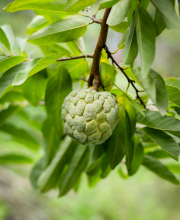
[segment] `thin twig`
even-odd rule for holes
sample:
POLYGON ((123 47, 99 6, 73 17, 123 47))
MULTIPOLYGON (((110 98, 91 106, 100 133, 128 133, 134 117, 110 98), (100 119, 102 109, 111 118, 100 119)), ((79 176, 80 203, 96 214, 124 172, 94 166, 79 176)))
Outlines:
POLYGON ((79 79, 85 81, 83 82, 87 82, 89 81, 84 78, 85 77, 80 77, 79 79))
POLYGON ((93 58, 93 55, 84 55, 80 56, 73 57, 61 58, 56 61, 64 61, 77 59, 86 58, 93 58))
POLYGON ((109 57, 112 61, 112 62, 116 64, 116 65, 124 75, 126 78, 129 84, 130 83, 134 89, 136 93, 137 99, 139 99, 140 102, 144 107, 146 110, 146 106, 143 101, 139 95, 139 91, 134 84, 135 82, 135 81, 129 78, 127 74, 126 74, 124 70, 117 62, 114 58, 106 45, 103 45, 102 48, 104 48, 108 56, 108 59, 109 57))
POLYGON ((96 16, 94 15, 91 16, 91 8, 89 5, 88 10, 88 17, 92 20, 93 20, 94 23, 98 23, 100 24, 103 22, 100 20, 96 19, 96 16))

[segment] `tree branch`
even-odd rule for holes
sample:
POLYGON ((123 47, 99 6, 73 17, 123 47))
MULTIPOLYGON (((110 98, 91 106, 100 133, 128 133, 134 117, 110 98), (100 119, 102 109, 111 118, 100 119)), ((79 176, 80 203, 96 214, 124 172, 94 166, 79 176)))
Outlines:
POLYGON ((94 15, 91 16, 91 8, 89 5, 88 10, 88 17, 92 20, 93 20, 94 23, 98 23, 100 24, 103 22, 100 20, 96 19, 96 16, 94 15))
POLYGON ((124 70, 117 62, 114 58, 106 45, 103 45, 102 48, 104 48, 108 56, 108 58, 110 58, 115 65, 116 63, 116 65, 124 75, 126 78, 129 84, 130 83, 134 89, 136 93, 137 99, 139 99, 140 102, 144 107, 146 110, 146 106, 143 101, 139 95, 139 91, 140 92, 136 87, 135 84, 134 86, 135 81, 129 78, 127 74, 126 74, 124 70))
POLYGON ((93 79, 95 79, 94 85, 93 89, 97 91, 100 84, 99 69, 100 60, 102 51, 102 46, 106 44, 106 42, 108 31, 108 25, 106 23, 108 17, 111 10, 111 8, 107 8, 105 11, 104 15, 101 22, 101 28, 98 41, 94 52, 93 58, 93 62, 90 75, 88 81, 88 87, 92 86, 93 84, 93 79))
POLYGON ((77 59, 86 58, 93 58, 93 55, 84 55, 80 56, 73 57, 61 58, 56 61, 64 61, 77 59))

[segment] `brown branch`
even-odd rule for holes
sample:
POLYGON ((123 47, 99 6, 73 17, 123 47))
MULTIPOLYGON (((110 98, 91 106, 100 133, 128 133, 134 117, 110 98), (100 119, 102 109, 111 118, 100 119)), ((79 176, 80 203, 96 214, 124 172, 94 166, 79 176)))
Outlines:
POLYGON ((77 59, 86 58, 93 58, 93 55, 83 55, 81 56, 71 57, 65 58, 61 58, 56 61, 64 61, 77 59))
POLYGON ((106 45, 101 46, 104 48, 108 56, 108 58, 110 58, 115 65, 116 63, 116 65, 124 75, 126 78, 129 84, 130 83, 134 89, 136 93, 137 99, 139 99, 140 102, 144 107, 146 110, 146 106, 143 101, 139 95, 139 91, 140 92, 136 87, 135 84, 134 86, 135 81, 129 78, 127 74, 126 74, 124 70, 117 62, 114 58, 106 45))
POLYGON ((103 22, 100 20, 96 19, 96 16, 94 15, 91 16, 91 7, 88 7, 88 17, 92 20, 93 20, 94 23, 98 23, 101 24, 103 22))
POLYGON ((100 60, 102 51, 102 46, 106 44, 106 42, 108 31, 108 25, 106 23, 108 17, 111 10, 111 8, 108 8, 106 9, 101 22, 101 28, 98 41, 94 52, 93 58, 93 62, 90 75, 88 81, 88 87, 92 86, 93 84, 93 79, 95 79, 94 85, 93 89, 97 91, 100 84, 99 69, 100 60))

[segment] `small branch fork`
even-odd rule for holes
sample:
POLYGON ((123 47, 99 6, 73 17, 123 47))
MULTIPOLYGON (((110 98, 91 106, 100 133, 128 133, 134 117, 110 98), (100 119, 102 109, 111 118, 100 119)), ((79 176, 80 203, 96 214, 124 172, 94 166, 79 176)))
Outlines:
POLYGON ((103 22, 100 20, 96 19, 96 16, 94 15, 91 16, 91 8, 89 5, 88 10, 88 16, 94 23, 98 23, 100 24, 103 22))
POLYGON ((144 107, 146 110, 146 106, 143 101, 139 95, 139 91, 140 92, 136 87, 135 84, 134 86, 135 81, 129 78, 127 74, 126 74, 124 70, 117 62, 114 58, 106 45, 103 45, 102 48, 105 49, 106 52, 108 56, 108 60, 110 58, 112 61, 120 70, 124 75, 126 78, 129 84, 130 83, 134 89, 136 93, 137 99, 139 99, 140 102, 144 107))

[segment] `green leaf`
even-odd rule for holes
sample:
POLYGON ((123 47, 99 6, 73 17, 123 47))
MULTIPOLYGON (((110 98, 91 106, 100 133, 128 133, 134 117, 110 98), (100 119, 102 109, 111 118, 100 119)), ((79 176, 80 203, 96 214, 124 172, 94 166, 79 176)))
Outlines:
POLYGON ((23 87, 23 92, 24 96, 33 106, 37 106, 42 97, 45 93, 47 81, 46 73, 47 74, 45 70, 43 70, 32 76, 24 83, 22 89, 23 87))
POLYGON ((25 51, 25 47, 27 42, 27 38, 16 37, 16 41, 17 45, 19 51, 22 56, 26 54, 24 53, 25 51))
POLYGON ((47 20, 42 16, 37 16, 33 18, 33 19, 28 26, 26 30, 26 33, 30 35, 31 35, 35 32, 36 32, 41 29, 44 28, 49 24, 47 20))
POLYGON ((87 1, 81 0, 68 0, 66 4, 65 5, 65 11, 72 12, 77 12, 82 11, 80 10, 87 8, 85 7, 90 6, 96 2, 96 0, 85 0, 87 1))
POLYGON ((133 69, 133 71, 136 77, 141 84, 145 91, 149 97, 153 102, 159 110, 162 115, 165 115, 166 112, 169 104, 168 93, 165 83, 162 77, 157 73, 153 70, 151 69, 148 74, 146 78, 142 78, 140 71, 140 68, 135 68, 137 69, 133 69))
POLYGON ((85 33, 87 29, 87 25, 86 24, 83 20, 79 19, 66 19, 59 21, 49 25, 48 27, 42 29, 31 35, 28 41, 30 43, 36 44, 39 45, 44 45, 58 43, 71 41, 80 38, 85 33))
POLYGON ((176 178, 169 170, 169 169, 157 160, 154 158, 148 155, 145 155, 143 161, 143 166, 144 166, 156 174, 160 177, 164 179, 169 181, 174 184, 179 185, 179 181, 176 178))
POLYGON ((100 69, 100 79, 103 86, 106 91, 110 91, 112 88, 115 81, 115 80, 117 73, 117 72, 114 66, 111 65, 103 62, 101 62, 100 69))
POLYGON ((22 56, 11 56, 13 57, 9 57, 1 61, 0 62, 0 73, 4 72, 13 67, 14 66, 15 66, 20 63, 26 60, 26 58, 22 56))
POLYGON ((47 165, 51 162, 59 148, 61 136, 61 134, 59 135, 58 131, 57 131, 55 126, 54 126, 49 118, 47 118, 44 122, 42 127, 42 131, 44 136, 45 141, 45 155, 46 165, 47 165))
POLYGON ((131 105, 133 105, 134 108, 144 116, 145 116, 145 115, 140 105, 131 98, 118 87, 119 89, 124 95, 127 99, 131 105))
POLYGON ((11 124, 7 124, 7 123, 3 125, 0 128, 0 130, 12 136, 13 140, 22 144, 28 148, 34 151, 40 150, 39 149, 40 147, 38 142, 35 138, 31 136, 32 135, 23 129, 20 129, 11 124))
POLYGON ((32 170, 30 174, 30 180, 32 185, 35 189, 39 189, 37 183, 37 181, 40 175, 44 169, 45 165, 44 167, 45 162, 44 164, 44 158, 41 158, 35 165, 32 170))
POLYGON ((140 55, 141 61, 141 74, 144 79, 147 76, 150 69, 152 63, 154 59, 155 53, 155 40, 156 34, 154 24, 150 16, 146 10, 140 5, 138 5, 136 10, 135 12, 136 28, 136 32, 138 47, 140 55))
POLYGON ((180 138, 180 120, 173 118, 175 117, 167 116, 161 116, 159 112, 153 111, 146 111, 145 113, 145 117, 144 117, 139 114, 138 115, 137 122, 141 124, 145 125, 148 127, 164 131, 168 132, 180 138))
POLYGON ((170 157, 168 156, 170 155, 163 150, 154 150, 156 151, 148 152, 147 154, 157 159, 162 159, 170 157))
POLYGON ((62 196, 66 194, 74 185, 83 171, 84 171, 87 165, 89 156, 89 148, 86 146, 82 145, 78 145, 78 146, 74 154, 70 163, 67 171, 65 175, 62 180, 61 184, 60 185, 60 196, 62 196))
POLYGON ((154 22, 156 31, 156 36, 160 35, 161 32, 166 28, 166 24, 165 23, 162 15, 158 9, 156 9, 155 14, 154 22))
POLYGON ((129 32, 129 28, 128 28, 123 35, 118 44, 118 48, 120 49, 124 49, 127 38, 128 32, 129 32))
POLYGON ((118 2, 120 0, 101 0, 100 5, 99 11, 100 10, 106 8, 110 8, 118 2))
POLYGON ((38 180, 38 185, 41 192, 45 192, 56 186, 59 181, 61 174, 62 174, 65 167, 70 161, 76 149, 78 144, 70 139, 71 138, 67 138, 61 145, 60 149, 57 152, 49 166, 43 171, 38 180))
POLYGON ((114 26, 110 26, 111 29, 117 32, 124 33, 126 33, 124 32, 128 29, 129 25, 127 21, 127 19, 123 19, 125 20, 123 21, 119 24, 114 26))
POLYGON ((57 0, 15 0, 15 1, 9 4, 5 7, 4 7, 3 11, 4 10, 8 12, 15 12, 19 8, 25 5, 30 4, 42 4, 55 1, 57 0))
POLYGON ((131 0, 122 0, 113 6, 107 21, 107 24, 110 26, 114 26, 120 24, 124 19, 127 15, 130 8, 131 0))
POLYGON ((168 0, 151 0, 151 1, 154 5, 161 13, 165 22, 165 23, 167 27, 167 28, 171 29, 172 28, 179 29, 180 27, 180 21, 177 15, 176 14, 173 4, 168 0))
POLYGON ((180 148, 179 146, 172 137, 163 131, 151 128, 145 127, 146 128, 142 128, 142 129, 146 134, 147 135, 158 145, 167 153, 174 159, 178 161, 178 157, 180 153, 180 148))
MULTIPOLYGON (((2 43, 6 46, 11 53, 12 54, 14 53, 15 47, 15 39, 13 31, 10 25, 4 24, 6 25, 2 25, 1 28, 5 34, 6 36, 4 40, 4 33, 2 37, 3 41, 2 43), (7 41, 8 39, 8 43, 7 41)), ((1 40, 1 36, 0 38, 1 40)))
POLYGON ((79 80, 79 78, 83 76, 87 73, 88 69, 88 64, 86 60, 84 59, 80 59, 76 60, 70 60, 63 62, 64 67, 66 68, 70 75, 73 81, 74 80, 79 80))
POLYGON ((111 169, 113 169, 120 163, 124 156, 128 148, 129 151, 129 148, 131 140, 131 125, 128 117, 129 117, 123 105, 120 105, 119 108, 119 122, 109 139, 106 141, 107 145, 106 153, 107 157, 108 160, 111 167, 111 169))
POLYGON ((111 169, 111 168, 108 162, 107 155, 105 154, 103 154, 101 161, 101 166, 100 164, 102 172, 101 173, 100 177, 102 178, 106 178, 109 173, 110 173, 111 169))
POLYGON ((1 104, 8 103, 21 102, 25 100, 25 99, 22 93, 18 91, 13 91, 13 90, 9 92, 4 95, 0 100, 0 102, 1 104))
POLYGON ((134 150, 133 154, 132 163, 130 169, 128 169, 128 174, 131 176, 135 174, 138 170, 143 160, 143 147, 138 137, 135 134, 134 139, 134 150))
POLYGON ((3 75, 0 79, 0 97, 1 97, 8 92, 11 87, 12 84, 17 73, 18 72, 21 70, 24 70, 30 63, 30 61, 25 61, 27 62, 23 62, 14 67, 13 67, 4 73, 3 75))
POLYGON ((123 50, 122 62, 125 64, 130 64, 134 61, 138 54, 138 48, 136 39, 135 26, 135 15, 133 14, 131 21, 130 27, 128 32, 126 41, 124 51, 123 50))
POLYGON ((180 107, 180 89, 177 88, 172 86, 166 85, 168 86, 166 86, 168 91, 169 97, 170 102, 180 107))
POLYGON ((0 27, 0 42, 10 51, 11 51, 10 44, 8 39, 3 29, 0 27))
POLYGON ((25 82, 27 78, 44 69, 53 63, 59 58, 63 56, 63 52, 61 53, 56 53, 48 55, 42 58, 36 58, 30 62, 28 66, 25 69, 18 71, 15 77, 13 82, 13 86, 16 85, 20 85, 25 82))
POLYGON ((169 78, 165 80, 166 84, 167 85, 175 87, 179 89, 180 89, 180 78, 170 77, 172 78, 169 78))
POLYGON ((148 6, 150 2, 150 0, 141 0, 141 5, 146 9, 148 6))
POLYGON ((11 105, 6 109, 1 111, 0 114, 0 126, 4 124, 8 118, 12 116, 12 115, 16 113, 20 110, 21 110, 22 107, 17 105, 13 106, 15 105, 11 105))
POLYGON ((56 129, 59 133, 60 138, 61 137, 63 132, 63 129, 61 115, 61 107, 63 103, 65 98, 72 90, 72 84, 71 79, 68 73, 65 68, 64 69, 62 62, 60 65, 52 75, 50 77, 47 86, 45 98, 46 107, 48 115, 52 123, 56 128, 56 129))
POLYGON ((33 159, 29 157, 23 155, 13 154, 14 153, 10 154, 10 153, 8 154, 0 155, 0 164, 8 164, 6 163, 11 164, 28 164, 33 163, 33 159))
POLYGON ((89 145, 90 153, 90 155, 87 168, 86 173, 87 171, 88 175, 94 175, 94 168, 95 170, 98 166, 98 169, 101 162, 101 156, 102 156, 104 152, 102 146, 103 145, 89 145))

